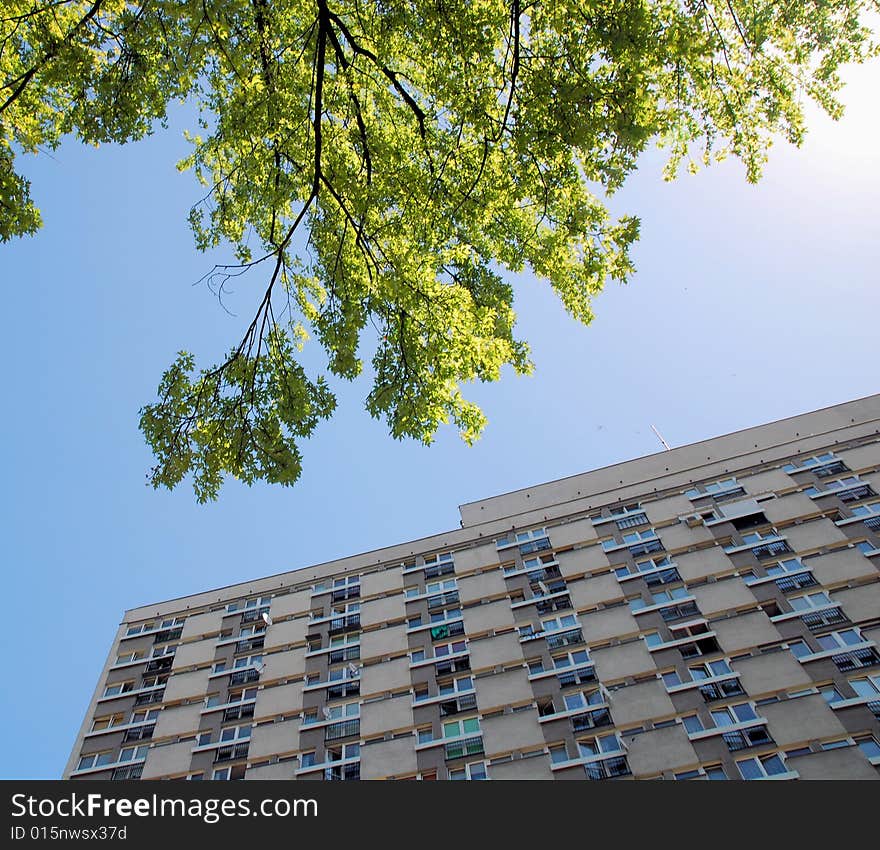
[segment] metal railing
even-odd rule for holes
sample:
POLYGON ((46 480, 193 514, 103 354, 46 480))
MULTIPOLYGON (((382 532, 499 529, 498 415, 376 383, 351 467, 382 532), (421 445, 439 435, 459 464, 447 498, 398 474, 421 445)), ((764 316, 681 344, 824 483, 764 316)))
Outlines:
POLYGON ((135 699, 134 703, 135 707, 163 702, 164 694, 164 688, 161 690, 148 693, 138 694, 135 699))
POLYGON ((176 628, 163 630, 155 633, 153 643, 156 644, 179 639, 182 634, 182 626, 176 628))
POLYGON ((594 669, 592 665, 579 667, 574 670, 564 672, 557 675, 557 679, 561 687, 567 687, 576 684, 588 684, 597 680, 594 669))
POLYGON ((546 635, 546 643, 549 648, 555 649, 570 645, 583 643, 583 635, 580 627, 562 632, 551 633, 546 635))
POLYGON ((155 727, 155 724, 147 726, 143 726, 127 729, 123 738, 123 743, 126 743, 136 741, 148 740, 152 738, 155 727))
POLYGON ((328 725, 325 729, 325 741, 329 741, 360 734, 360 719, 351 719, 328 725))
POLYGON ((248 742, 245 742, 218 748, 215 754, 214 763, 247 758, 248 754, 249 746, 248 742))
POLYGON ((592 729, 608 726, 612 724, 612 719, 608 708, 603 707, 570 717, 572 729, 575 734, 592 729))
POLYGON ((849 622, 848 618, 843 614, 839 608, 835 608, 819 612, 809 612, 802 614, 800 618, 805 625, 811 630, 819 629, 826 626, 849 622))
POLYGON ((780 591, 785 592, 817 585, 818 583, 811 572, 807 572, 789 576, 781 577, 775 580, 775 584, 780 591))
POLYGON ((603 780, 621 776, 631 775, 631 773, 628 763, 625 757, 622 756, 591 763, 586 765, 586 771, 587 779, 592 780, 603 780))
POLYGON ((786 541, 775 541, 770 543, 760 544, 751 548, 752 554, 759 559, 765 559, 774 557, 780 554, 787 553, 792 551, 790 547, 786 541))
POLYGON ((360 628, 360 613, 341 616, 330 621, 330 627, 328 631, 328 635, 334 635, 358 629, 360 628))
POLYGON ((745 693, 738 679, 731 679, 723 681, 700 686, 698 689, 706 702, 710 702, 732 696, 741 695, 745 693))
POLYGON ((260 674, 258 670, 254 669, 249 669, 232 673, 229 679, 229 684, 233 686, 248 684, 259 680, 260 674))
POLYGON ((475 737, 450 743, 445 745, 445 759, 449 760, 483 754, 484 750, 482 737, 475 737))
POLYGON ((700 612, 694 601, 681 604, 668 606, 660 609, 659 613, 664 621, 668 622, 685 617, 689 617, 698 616, 700 612))
POLYGON ((880 657, 873 648, 860 649, 833 655, 832 660, 841 672, 846 672, 852 670, 875 665, 880 663, 880 657))
POLYGON ((430 610, 452 604, 457 604, 459 601, 459 595, 457 589, 432 596, 427 598, 427 608, 430 610))

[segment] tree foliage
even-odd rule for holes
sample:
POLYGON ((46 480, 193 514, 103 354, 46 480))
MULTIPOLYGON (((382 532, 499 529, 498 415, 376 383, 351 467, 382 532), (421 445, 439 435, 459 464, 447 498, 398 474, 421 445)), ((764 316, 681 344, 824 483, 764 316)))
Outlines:
POLYGON ((369 413, 386 420, 392 435, 430 442, 439 425, 452 421, 467 442, 479 436, 485 417, 461 392, 467 382, 497 380, 504 365, 520 373, 531 370, 527 345, 514 336, 513 292, 505 273, 527 270, 548 281, 575 320, 591 321, 591 299, 609 279, 624 281, 632 270, 629 251, 639 232, 636 217, 611 218, 604 203, 634 169, 639 155, 652 142, 669 148, 667 176, 732 153, 743 161, 750 181, 759 178, 768 147, 779 134, 797 145, 804 135, 802 104, 808 97, 838 117, 839 67, 876 53, 865 22, 876 0, 212 0, 3 0, 0 15, 0 241, 35 232, 41 224, 28 181, 15 171, 15 156, 57 146, 67 133, 93 144, 139 139, 163 122, 169 104, 188 99, 201 115, 181 169, 193 171, 206 190, 188 217, 199 249, 231 245, 235 261, 212 270, 215 283, 244 274, 256 285, 254 318, 221 362, 201 370, 184 351, 162 377, 157 400, 141 409, 141 427, 156 456, 151 483, 172 488, 191 472, 199 501, 216 497, 224 475, 292 484, 302 471, 297 442, 333 412, 336 402, 324 378, 310 379, 296 359, 303 342, 314 335, 326 351, 328 373, 351 380, 364 370, 361 351, 372 350, 369 413))

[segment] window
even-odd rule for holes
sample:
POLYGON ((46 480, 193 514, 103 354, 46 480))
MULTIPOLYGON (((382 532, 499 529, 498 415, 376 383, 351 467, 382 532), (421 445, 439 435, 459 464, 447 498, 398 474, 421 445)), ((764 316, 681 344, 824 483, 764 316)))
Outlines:
POLYGON ((872 736, 859 737, 855 739, 857 745, 866 758, 870 760, 880 759, 880 743, 872 736))
POLYGON ((114 696, 122 694, 134 689, 134 681, 127 681, 106 686, 103 696, 106 697, 114 696))
POLYGON ((674 774, 674 780, 689 780, 698 779, 702 776, 701 772, 697 769, 674 774))
POLYGON ((798 611, 803 611, 832 604, 830 597, 824 591, 820 591, 789 598, 789 602, 793 610, 798 611))
POLYGON ((705 767, 705 773, 708 779, 713 781, 722 780, 727 780, 728 778, 721 765, 714 765, 705 767))
POLYGON ((710 712, 716 727, 721 728, 734 724, 747 722, 757 720, 758 716, 749 702, 740 704, 728 706, 718 709, 714 709, 710 712))
POLYGON ((227 604, 226 609, 227 613, 231 613, 258 608, 269 607, 271 602, 271 597, 268 596, 264 597, 254 598, 247 600, 240 600, 227 604))
POLYGON ((347 718, 354 718, 360 716, 360 705, 358 701, 345 704, 328 707, 323 708, 323 717, 327 720, 335 720, 347 718))
POLYGON ((125 762, 143 760, 146 758, 149 747, 145 745, 143 746, 122 748, 118 758, 118 762, 125 762))
POLYGON ((498 549, 513 545, 518 544, 521 554, 529 554, 551 548, 546 529, 540 528, 524 532, 519 532, 514 535, 507 535, 496 540, 496 545, 498 549))
POLYGON ((579 627, 580 623, 575 615, 566 615, 542 621, 541 625, 544 632, 550 632, 579 627))
POLYGON ((161 709, 152 709, 146 710, 136 711, 132 713, 130 723, 135 724, 148 723, 157 720, 161 709))
POLYGON ((824 751, 848 747, 850 746, 850 742, 846 739, 841 739, 836 741, 826 742, 821 745, 822 750, 824 751))
POLYGON ((600 688, 590 692, 579 692, 562 696, 565 705, 565 709, 571 711, 598 705, 604 705, 606 700, 600 688))
POLYGON ((676 686, 682 684, 681 678, 677 671, 670 671, 662 674, 662 680, 667 688, 676 686))
POLYGON ((105 716, 95 719, 91 727, 91 731, 100 731, 114 726, 121 725, 124 721, 124 714, 120 713, 105 716))
POLYGON ((874 546, 870 543, 866 541, 862 541, 856 544, 856 546, 861 553, 867 557, 873 554, 877 551, 874 546))
POLYGON ((827 703, 831 704, 843 700, 843 697, 835 686, 830 686, 820 689, 820 692, 827 703))
POLYGON ((410 654, 410 663, 417 663, 425 660, 425 651, 421 649, 417 650, 413 650, 410 654))
POLYGON ((445 696, 465 692, 469 692, 473 691, 473 682, 470 676, 464 676, 447 683, 438 685, 439 695, 445 696))
POLYGON ((737 483, 736 478, 732 477, 704 485, 702 491, 697 488, 693 488, 685 492, 685 496, 693 501, 706 496, 713 496, 724 493, 728 491, 734 491, 743 489, 737 483))
POLYGON ((212 780, 230 780, 231 776, 231 770, 230 766, 225 768, 219 768, 214 770, 212 774, 212 780))
POLYGON ((743 779, 748 780, 760 779, 787 773, 782 757, 778 754, 771 755, 756 757, 737 761, 737 767, 743 779))
POLYGON ((863 643, 864 639, 858 629, 854 628, 819 636, 816 639, 822 650, 834 650, 863 643))
POLYGON ((564 745, 557 745, 549 748, 551 763, 557 764, 568 761, 568 755, 564 745))
POLYGON ((439 644, 434 647, 434 657, 444 657, 453 654, 467 651, 467 645, 466 641, 455 641, 447 644, 439 644))
POLYGON ((696 714, 682 717, 682 723, 686 731, 691 734, 700 732, 704 730, 704 726, 696 714))
POLYGON ((654 647, 659 645, 665 642, 658 632, 651 632, 644 635, 643 634, 643 638, 648 647, 654 647))
POLYGON ((462 768, 455 769, 449 771, 449 780, 488 780, 485 762, 476 762, 467 764, 462 768))
POLYGON ((258 655, 243 656, 236 658, 233 664, 233 669, 240 669, 246 667, 260 667, 262 664, 262 654, 256 654, 258 655))
POLYGON ((98 767, 114 763, 114 759, 112 751, 106 751, 104 752, 87 755, 80 758, 77 768, 77 770, 83 770, 98 767))
POLYGON ((462 720, 457 720, 444 722, 442 726, 443 734, 443 738, 456 738, 471 734, 477 734, 480 732, 479 719, 475 717, 462 720))
POLYGON ((145 658, 146 654, 145 650, 137 650, 118 655, 115 664, 118 665, 134 662, 145 658))
POLYGON ((623 748, 618 738, 616 733, 611 733, 584 740, 579 740, 577 744, 580 758, 585 758, 623 751, 623 748))
POLYGON ((239 740, 249 739, 253 728, 249 725, 225 728, 220 731, 219 742, 227 742, 239 740))
POLYGON ((874 699, 880 697, 880 673, 862 678, 853 679, 848 682, 859 697, 867 697, 874 699))
POLYGON ((733 672, 726 659, 719 659, 719 660, 692 666, 688 668, 693 681, 700 681, 709 678, 732 674, 733 672))
POLYGON ((789 642, 788 647, 794 656, 794 657, 799 659, 809 655, 813 654, 813 650, 802 640, 789 642))

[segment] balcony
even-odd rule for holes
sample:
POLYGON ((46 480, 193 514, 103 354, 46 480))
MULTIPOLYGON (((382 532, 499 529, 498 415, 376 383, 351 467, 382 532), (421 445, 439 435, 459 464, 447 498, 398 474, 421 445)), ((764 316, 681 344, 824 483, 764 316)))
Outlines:
POLYGON ((149 674, 163 672, 170 670, 173 664, 174 657, 173 654, 152 659, 144 669, 144 675, 149 674))
POLYGON ((841 672, 847 672, 853 670, 880 664, 880 658, 874 648, 863 648, 837 654, 831 656, 832 660, 841 672))
POLYGON ((153 643, 156 644, 180 639, 182 632, 182 626, 172 629, 167 629, 159 631, 155 633, 153 643))
POLYGON ((546 634, 546 640, 547 646, 551 649, 556 649, 571 645, 579 644, 584 642, 582 630, 578 628, 561 632, 546 634))
POLYGON ((660 616, 665 622, 669 622, 687 617, 699 616, 700 612, 695 603, 689 600, 688 602, 666 606, 659 609, 660 616))
POLYGON ((451 561, 442 561, 435 564, 425 566, 423 571, 425 578, 434 578, 454 573, 454 563, 451 561))
POLYGON ((346 587, 342 587, 334 590, 331 598, 333 603, 335 603, 358 598, 360 597, 360 584, 356 585, 350 585, 346 587))
POLYGON ((138 780, 141 779, 143 768, 143 763, 114 769, 110 780, 117 781, 138 780))
POLYGON ((147 740, 151 739, 155 728, 155 723, 149 725, 136 727, 127 729, 123 738, 123 743, 133 742, 147 740))
POLYGON ((427 606, 428 610, 434 610, 445 606, 459 603, 459 595, 457 590, 454 590, 428 597, 427 602, 427 606))
POLYGON ((241 705, 228 707, 224 710, 223 719, 223 723, 236 720, 244 720, 253 718, 255 706, 253 702, 241 705))
POLYGON ((732 731, 723 733, 722 738, 730 752, 735 752, 753 747, 767 745, 774 745, 775 742, 763 726, 759 726, 754 728, 732 731))
POLYGON ((330 627, 327 635, 332 636, 360 629, 360 614, 356 613, 332 619, 330 622, 330 627))
POLYGON ((337 740, 342 738, 359 735, 360 733, 360 718, 333 723, 325 727, 325 741, 337 740))
POLYGON ((631 772, 627 761, 624 756, 616 756, 614 757, 590 763, 585 765, 586 776, 588 780, 602 780, 631 775, 631 772))
POLYGON ((242 616, 240 621, 242 625, 257 622, 263 620, 263 614, 268 612, 268 608, 263 609, 252 609, 245 612, 242 616))
POLYGON ((331 685, 327 687, 327 699, 337 699, 346 697, 355 696, 360 694, 360 682, 357 678, 352 680, 344 681, 331 685))
POLYGON ((440 661, 436 663, 435 670, 436 676, 441 676, 456 673, 470 671, 471 668, 469 655, 466 654, 462 656, 457 656, 444 661, 440 661))
POLYGON ((337 765, 324 768, 323 777, 325 781, 356 781, 360 780, 360 762, 349 764, 337 765))
POLYGON ((432 641, 463 635, 465 634, 465 628, 462 619, 448 623, 439 623, 430 627, 430 635, 432 641))
POLYGON ((738 678, 731 678, 712 683, 702 684, 697 688, 707 703, 733 696, 746 694, 740 683, 738 678))
POLYGON ((781 577, 774 580, 776 585, 779 590, 785 593, 794 590, 801 589, 817 585, 818 583, 810 570, 792 575, 781 577))
POLYGON ((450 760, 478 755, 482 755, 484 751, 482 736, 475 736, 452 742, 445 744, 444 750, 446 760, 450 760))
POLYGON ((465 694, 454 698, 439 702, 440 717, 446 717, 453 716, 466 711, 477 709, 476 694, 465 694))
POLYGON ((135 699, 134 706, 136 707, 154 704, 162 702, 164 697, 164 687, 160 690, 152 691, 138 694, 135 699))
POLYGON ((600 707, 598 708, 575 715, 571 717, 571 723, 572 731, 576 734, 590 730, 612 725, 612 719, 608 707, 600 707))
POLYGON ((586 684, 598 681, 592 664, 563 672, 557 674, 557 679, 561 687, 563 688, 578 684, 586 684))
POLYGON ((244 685, 259 681, 260 673, 257 669, 250 668, 248 669, 239 671, 231 674, 229 680, 229 685, 232 686, 244 685))
POLYGON ((218 747, 215 754, 214 763, 223 762, 247 758, 249 749, 249 743, 245 742, 232 745, 218 747))
POLYGON ((647 515, 641 512, 632 515, 618 518, 611 517, 616 523, 618 529, 623 530, 643 525, 648 523, 648 519, 647 515))

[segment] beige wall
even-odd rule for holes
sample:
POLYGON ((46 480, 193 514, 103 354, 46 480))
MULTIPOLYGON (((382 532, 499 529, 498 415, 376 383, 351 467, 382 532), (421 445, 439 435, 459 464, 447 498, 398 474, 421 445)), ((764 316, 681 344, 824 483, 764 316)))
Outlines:
POLYGON ((639 626, 636 620, 626 606, 621 606, 610 609, 591 611, 579 615, 584 638, 588 643, 597 642, 614 637, 622 637, 640 632, 639 626))
POLYGON ((794 690, 812 685, 812 681, 805 671, 803 666, 786 650, 737 660, 731 664, 732 668, 741 674, 740 681, 744 690, 753 698, 785 689, 794 690))
POLYGON ((879 780, 880 775, 862 754, 857 746, 813 753, 787 759, 786 764, 789 770, 795 770, 802 780, 879 780))
POLYGON ((539 723, 536 708, 481 720, 480 725, 483 732, 484 749, 487 756, 491 756, 508 751, 543 747, 544 743, 543 733, 539 723))
POLYGON ((623 598, 624 594, 621 587, 613 573, 607 573, 590 579, 568 582, 571 600, 575 609, 580 609, 592 607, 599 603, 605 603, 623 598))
POLYGON ((475 679, 474 683, 476 691, 477 702, 481 710, 485 711, 532 699, 532 690, 525 667, 499 673, 475 679))
POLYGON ((275 723, 261 725, 254 728, 251 735, 248 757, 253 760, 272 755, 282 755, 295 752, 299 749, 299 738, 300 722, 299 717, 275 723))
POLYGON ((580 519, 547 528, 553 548, 563 548, 577 544, 594 541, 598 539, 597 531, 590 519, 580 519))
POLYGON ((183 735, 195 732, 199 729, 201 720, 201 712, 205 707, 203 702, 199 702, 182 706, 163 708, 158 717, 154 731, 153 738, 157 740, 167 737, 183 735))
POLYGON ((656 670, 656 666, 643 641, 637 640, 623 645, 592 651, 591 656, 595 664, 595 668, 600 681, 607 682, 615 681, 656 670))
POLYGON ((360 612, 362 626, 370 626, 405 617, 406 607, 403 595, 399 594, 395 596, 384 597, 361 603, 360 612))
POLYGON ((877 575, 877 570, 869 559, 856 549, 844 549, 809 559, 803 563, 810 568, 818 581, 824 585, 832 585, 852 579, 877 575))
POLYGON ((270 614, 275 620, 283 617, 305 613, 309 611, 311 607, 311 601, 312 595, 310 590, 305 590, 287 594, 273 598, 270 609, 270 614))
POLYGON ((392 627, 383 628, 363 633, 360 640, 361 648, 361 658, 366 659, 379 656, 398 654, 408 646, 405 624, 392 627))
POLYGON ((300 676, 304 673, 306 661, 305 656, 305 646, 290 650, 282 651, 262 655, 265 668, 261 676, 262 681, 270 681, 295 676, 300 676))
POLYGON ((180 645, 176 651, 172 669, 176 671, 184 669, 191 666, 204 664, 214 660, 216 652, 216 639, 207 639, 187 644, 180 645))
POLYGON ((361 778, 365 780, 401 776, 417 772, 417 758, 415 750, 415 738, 410 736, 405 738, 392 739, 367 745, 361 748, 361 778))
POLYGON ((458 579, 459 596, 463 603, 500 596, 506 596, 507 592, 506 583, 499 568, 479 575, 458 579))
POLYGON ((843 590, 836 591, 831 595, 832 601, 840 603, 847 616, 855 623, 876 619, 880 614, 880 582, 873 583, 843 590))
POLYGON ((692 553, 682 553, 676 556, 674 560, 678 567, 679 572, 685 582, 695 581, 707 576, 729 573, 735 569, 731 559, 726 555, 721 547, 711 547, 692 553))
POLYGON ((387 662, 366 666, 361 670, 361 691, 362 697, 399 689, 410 684, 411 678, 408 657, 403 657, 387 662))
POLYGON ((694 513, 694 508, 690 499, 683 495, 675 495, 649 502, 643 506, 651 524, 661 523, 694 513))
POLYGON ((837 457, 844 461, 851 470, 856 471, 876 466, 880 463, 880 444, 874 443, 863 446, 836 452, 837 457))
POLYGON ((702 525, 692 528, 685 523, 680 523, 659 529, 658 534, 666 549, 672 552, 682 549, 689 549, 698 545, 714 542, 715 538, 711 530, 702 525))
POLYGON ((822 518, 817 520, 806 522, 800 525, 791 526, 784 529, 783 533, 792 549, 798 553, 808 553, 818 549, 827 547, 834 543, 846 540, 846 536, 832 521, 826 518, 822 518))
POLYGON ((175 674, 170 676, 166 685, 164 696, 165 702, 173 702, 178 700, 202 696, 208 692, 209 686, 210 669, 199 670, 199 671, 175 674))
POLYGON ((771 523, 779 523, 816 513, 817 507, 814 501, 801 493, 794 493, 775 499, 764 501, 761 505, 765 515, 771 523))
POLYGON ((225 615, 225 609, 201 614, 197 614, 187 617, 184 623, 181 638, 184 642, 196 637, 200 637, 204 635, 216 635, 220 630, 222 620, 225 615))
POLYGON ((310 627, 308 617, 301 617, 283 622, 276 622, 266 629, 265 646, 267 650, 277 647, 303 643, 310 627))
POLYGON ((255 718, 270 717, 283 714, 288 715, 298 713, 303 708, 303 682, 295 682, 289 684, 263 688, 258 691, 255 706, 255 718))
POLYGON ((397 567, 361 576, 361 588, 361 593, 364 598, 375 594, 386 593, 402 589, 403 585, 403 577, 402 568, 397 567))
POLYGON ((754 595, 744 583, 742 579, 737 577, 703 585, 693 590, 697 605, 703 616, 708 617, 727 611, 733 611, 739 608, 749 606, 754 608, 756 601, 754 595))
POLYGON ((724 652, 731 653, 743 649, 781 640, 781 635, 763 611, 757 611, 738 615, 730 618, 711 623, 711 628, 716 632, 718 641, 724 652))
POLYGON ((489 775, 491 780, 554 780, 548 756, 537 756, 524 759, 516 759, 489 766, 489 775))
POLYGON ((575 576, 579 577, 586 573, 609 569, 610 562, 607 556, 600 546, 597 545, 558 554, 557 559, 562 575, 567 578, 575 576))
POLYGON ((697 764, 699 759, 682 726, 677 725, 649 731, 637 735, 634 739, 624 738, 627 748, 627 756, 631 771, 635 776, 650 775, 666 770, 675 770, 697 764))
POLYGON ((780 469, 771 469, 753 475, 738 477, 738 481, 749 494, 756 495, 792 488, 795 484, 794 480, 780 469))
POLYGON ((838 735, 843 736, 847 733, 821 694, 817 694, 765 705, 758 708, 759 715, 767 718, 769 732, 779 746, 783 747, 795 744, 801 744, 813 740, 838 735))
POLYGON ((178 774, 189 770, 192 758, 192 750, 195 744, 193 740, 179 743, 153 747, 149 750, 142 774, 142 779, 154 779, 164 776, 178 774))
POLYGON ((475 671, 522 660, 523 652, 516 633, 512 632, 485 639, 470 642, 469 647, 471 663, 471 667, 475 671))
POLYGON ((392 698, 374 702, 366 703, 361 706, 361 736, 366 737, 388 731, 396 731, 413 726, 412 701, 412 695, 408 693, 392 698))
POLYGON ((496 565, 500 563, 500 555, 494 542, 490 542, 465 549, 458 550, 454 553, 455 573, 468 572, 477 568, 496 565))
POLYGON ((506 629, 512 626, 514 621, 509 599, 503 599, 492 603, 472 607, 463 610, 463 618, 468 634, 478 634, 492 630, 506 629))
POLYGON ((295 779, 295 772, 298 768, 298 761, 294 759, 281 762, 253 767, 248 768, 245 775, 245 780, 291 780, 295 779))
POLYGON ((663 684, 658 680, 652 680, 617 689, 610 693, 609 706, 615 726, 624 727, 652 718, 664 718, 675 714, 675 708, 663 684))

